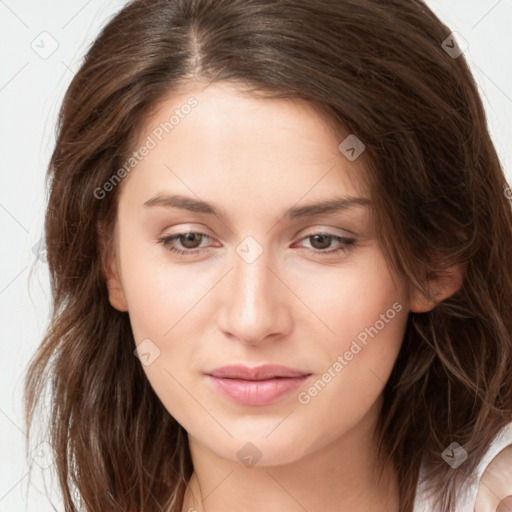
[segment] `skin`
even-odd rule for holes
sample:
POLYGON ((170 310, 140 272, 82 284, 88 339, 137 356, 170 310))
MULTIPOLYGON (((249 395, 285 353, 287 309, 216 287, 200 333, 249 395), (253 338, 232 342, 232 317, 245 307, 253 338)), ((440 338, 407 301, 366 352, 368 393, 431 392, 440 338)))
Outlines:
POLYGON ((475 512, 512 512, 512 445, 510 445, 497 454, 487 467, 481 478, 475 504, 475 512))
MULTIPOLYGON (((199 105, 134 168, 122 184, 112 255, 107 264, 110 303, 120 311, 128 311, 136 343, 148 338, 160 349, 160 355, 143 370, 164 406, 188 432, 194 471, 182 510, 233 511, 391 511, 398 510, 398 486, 394 468, 385 468, 382 481, 375 480, 380 465, 372 438, 384 388, 400 348, 409 311, 426 311, 435 306, 416 293, 407 296, 404 281, 390 272, 376 239, 368 206, 289 221, 283 217, 288 209, 331 198, 335 195, 370 198, 363 185, 364 157, 349 162, 337 149, 342 139, 318 112, 302 100, 270 100, 246 96, 232 84, 191 85, 168 98, 147 122, 141 142, 192 95, 199 105), (255 407, 235 404, 211 387, 203 372, 229 364, 257 365, 273 362, 313 373, 302 387, 272 405, 255 407), (365 328, 372 326, 397 302, 402 308, 306 406, 298 402, 297 395, 319 379, 365 328), (226 218, 174 208, 143 206, 150 198, 163 193, 181 194, 213 203, 225 210, 226 218), (183 239, 173 242, 177 248, 202 251, 192 256, 176 256, 157 239, 187 232, 205 232, 209 236, 185 247, 183 239), (307 236, 325 232, 357 239, 344 252, 326 257, 323 252, 343 247, 334 237, 322 246, 307 236), (247 235, 253 237, 263 253, 249 264, 236 251, 247 235), (252 468, 242 464, 236 453, 249 441, 258 448, 262 458, 252 468)), ((455 269, 440 281, 432 282, 441 300, 460 287, 460 270, 455 269)))

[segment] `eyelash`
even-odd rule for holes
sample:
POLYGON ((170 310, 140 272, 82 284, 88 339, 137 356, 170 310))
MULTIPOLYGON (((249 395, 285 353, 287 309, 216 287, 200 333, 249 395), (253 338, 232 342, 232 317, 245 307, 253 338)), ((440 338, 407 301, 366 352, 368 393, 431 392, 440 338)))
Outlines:
MULTIPOLYGON (((320 235, 339 242, 343 245, 340 248, 328 251, 316 249, 304 248, 307 250, 319 255, 335 255, 346 252, 348 251, 350 246, 354 246, 356 241, 354 238, 350 238, 323 232, 316 233, 313 233, 301 239, 304 240, 320 235)), ((201 251, 201 249, 182 250, 172 246, 172 242, 188 234, 195 234, 207 238, 211 238, 207 233, 190 231, 176 234, 171 236, 159 238, 157 243, 160 243, 168 250, 178 255, 187 257, 192 256, 201 251)))

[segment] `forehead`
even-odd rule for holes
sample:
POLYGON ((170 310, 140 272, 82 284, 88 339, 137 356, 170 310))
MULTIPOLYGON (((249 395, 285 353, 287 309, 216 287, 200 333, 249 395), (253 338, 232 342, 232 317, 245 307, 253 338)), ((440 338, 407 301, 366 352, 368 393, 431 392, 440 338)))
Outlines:
POLYGON ((137 151, 146 146, 151 147, 129 173, 129 190, 139 194, 154 193, 167 186, 177 188, 182 192, 219 197, 222 203, 238 198, 248 202, 261 200, 263 196, 278 197, 287 202, 297 202, 304 196, 312 200, 320 194, 337 192, 352 195, 368 195, 364 182, 364 158, 350 162, 337 148, 347 134, 334 129, 334 125, 311 104, 299 99, 271 99, 252 96, 231 84, 216 83, 208 86, 192 84, 174 92, 158 104, 146 120, 133 150, 137 151))

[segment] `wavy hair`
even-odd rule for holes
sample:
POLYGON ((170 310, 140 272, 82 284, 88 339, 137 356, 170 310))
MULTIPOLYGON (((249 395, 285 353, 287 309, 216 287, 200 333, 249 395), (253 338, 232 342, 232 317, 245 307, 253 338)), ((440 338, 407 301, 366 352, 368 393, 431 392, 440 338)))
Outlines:
POLYGON ((105 279, 104 260, 116 220, 116 207, 122 183, 100 200, 95 193, 126 160, 149 114, 178 87, 194 81, 235 83, 256 96, 305 99, 324 113, 333 126, 356 134, 364 143, 376 232, 389 265, 429 297, 428 279, 459 263, 466 268, 461 289, 427 313, 410 313, 401 350, 386 386, 377 434, 382 455, 399 472, 400 512, 411 512, 422 460, 442 510, 453 510, 458 491, 502 426, 512 420, 512 206, 504 193, 507 183, 488 131, 483 105, 464 56, 450 55, 443 44, 452 32, 419 0, 137 0, 129 2, 101 31, 68 88, 59 115, 57 139, 46 176, 49 195, 45 221, 45 235, 53 301, 50 324, 28 370, 25 390, 27 427, 33 426, 46 389, 50 394, 49 441, 56 455, 56 468, 66 512, 79 508, 72 489, 77 488, 87 511, 181 512, 185 488, 193 469, 185 430, 166 410, 153 391, 133 352, 135 345, 128 315, 110 306, 105 279), (454 440, 469 452, 468 460, 456 471, 441 459, 441 452, 454 440))

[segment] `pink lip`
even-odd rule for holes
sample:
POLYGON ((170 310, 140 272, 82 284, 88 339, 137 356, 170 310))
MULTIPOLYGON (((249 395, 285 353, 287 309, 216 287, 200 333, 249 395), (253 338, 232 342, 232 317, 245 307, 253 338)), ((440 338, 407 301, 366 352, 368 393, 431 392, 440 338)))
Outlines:
POLYGON ((264 365, 254 368, 238 365, 233 365, 216 369, 206 374, 216 389, 240 405, 258 406, 269 405, 283 397, 301 385, 311 373, 293 369, 278 365, 264 365))

